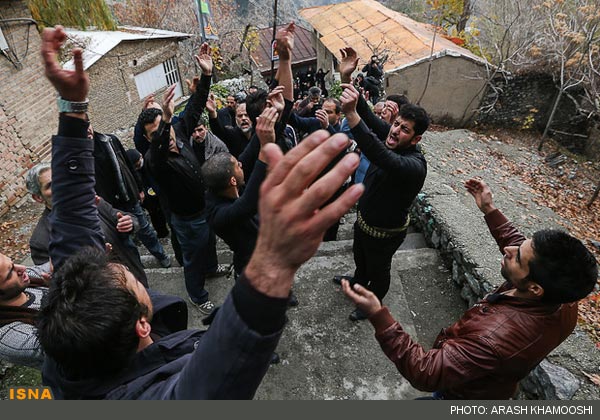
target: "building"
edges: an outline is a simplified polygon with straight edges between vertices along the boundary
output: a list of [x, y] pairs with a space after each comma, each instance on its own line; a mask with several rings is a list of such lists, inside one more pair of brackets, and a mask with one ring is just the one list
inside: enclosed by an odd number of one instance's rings
[[374, 0], [356, 0], [348, 2], [302, 9], [299, 13], [313, 28], [316, 41], [318, 67], [335, 71], [340, 49], [347, 46], [353, 47], [361, 59], [358, 70], [367, 63], [374, 52], [380, 55], [387, 54], [388, 58], [384, 65], [384, 84], [386, 93], [405, 94], [411, 102], [418, 103], [426, 109], [435, 122], [461, 126], [475, 113], [485, 93], [487, 74], [487, 64], [485, 60], [437, 33], [433, 26], [415, 21], [401, 13], [390, 10]]
[[[90, 106], [90, 118], [96, 131], [109, 132], [129, 128], [134, 125], [141, 110], [144, 98], [151, 93], [159, 92], [172, 84], [177, 83], [176, 99], [183, 95], [181, 79], [178, 63], [179, 49], [178, 42], [192, 36], [188, 34], [149, 28], [127, 27], [119, 27], [119, 31], [90, 31], [66, 30], [74, 46], [79, 44], [83, 49], [84, 68], [90, 76], [91, 87], [89, 96]], [[66, 68], [73, 68], [72, 60], [65, 64]]]
[[56, 133], [58, 120], [57, 115], [56, 94], [54, 89], [44, 76], [43, 64], [40, 57], [41, 38], [25, 1], [13, 0], [0, 0], [0, 161], [0, 215], [5, 214], [10, 206], [15, 204], [26, 195], [24, 176], [28, 169], [38, 162], [50, 159], [50, 137]]

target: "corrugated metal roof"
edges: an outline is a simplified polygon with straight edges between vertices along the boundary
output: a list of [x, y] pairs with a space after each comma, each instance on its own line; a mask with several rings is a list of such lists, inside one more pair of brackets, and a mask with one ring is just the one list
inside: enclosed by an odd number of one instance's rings
[[[292, 65], [298, 64], [316, 59], [317, 54], [313, 44], [312, 33], [304, 28], [296, 26], [294, 49], [292, 57]], [[271, 51], [272, 27], [259, 29], [258, 33], [259, 39], [259, 45], [256, 50], [252, 55], [252, 57], [260, 72], [269, 70], [271, 66]], [[278, 29], [285, 25], [281, 25], [276, 28]]]
[[[101, 58], [113, 49], [119, 44], [124, 41], [146, 40], [153, 39], [165, 39], [172, 38], [183, 39], [191, 37], [191, 34], [170, 31], [158, 29], [126, 26], [121, 26], [118, 31], [85, 31], [70, 29], [65, 29], [69, 37], [81, 42], [85, 45], [83, 54], [84, 66], [86, 70]], [[75, 68], [72, 59], [64, 64], [64, 68], [71, 69]]]
[[435, 42], [433, 52], [434, 56], [451, 55], [465, 57], [483, 64], [485, 60], [445, 38], [435, 31], [432, 25], [417, 22], [403, 14], [389, 9], [374, 0], [356, 0], [348, 2], [300, 9], [299, 14], [315, 28], [320, 36], [320, 40], [330, 52], [339, 58], [339, 49], [350, 45], [355, 49], [362, 60], [368, 60], [373, 53], [369, 46], [378, 47], [379, 52], [388, 52], [388, 58], [384, 66], [384, 71], [388, 72], [418, 63], [431, 54], [431, 45], [435, 35]]

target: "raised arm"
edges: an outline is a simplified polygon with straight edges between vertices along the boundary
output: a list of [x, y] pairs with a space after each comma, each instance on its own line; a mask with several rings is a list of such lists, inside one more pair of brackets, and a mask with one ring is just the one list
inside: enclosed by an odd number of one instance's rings
[[183, 117], [183, 126], [186, 140], [191, 136], [205, 108], [209, 93], [213, 68], [213, 64], [211, 56], [211, 49], [207, 43], [203, 43], [200, 48], [198, 55], [194, 56], [201, 69], [202, 74], [194, 92], [190, 98]]
[[517, 246], [524, 242], [526, 238], [495, 206], [493, 202], [493, 195], [490, 188], [484, 181], [472, 178], [465, 182], [464, 186], [473, 197], [479, 209], [483, 213], [490, 232], [496, 241], [499, 247], [501, 253], [504, 253], [504, 248], [508, 246]]
[[283, 97], [287, 100], [294, 102], [293, 83], [293, 78], [291, 64], [292, 53], [294, 48], [295, 28], [295, 24], [292, 22], [287, 26], [278, 30], [276, 36], [276, 47], [279, 57], [279, 63], [276, 78], [281, 86], [283, 86]]
[[55, 88], [62, 99], [70, 102], [74, 112], [65, 112], [60, 114], [58, 135], [54, 136], [52, 140], [53, 208], [51, 215], [50, 258], [56, 270], [70, 257], [84, 247], [92, 246], [104, 250], [104, 241], [95, 204], [93, 141], [86, 138], [88, 125], [86, 112], [87, 96], [89, 89], [89, 79], [83, 68], [82, 49], [73, 49], [75, 70], [66, 70], [61, 68], [57, 58], [59, 50], [67, 38], [64, 30], [60, 25], [53, 29], [47, 28], [42, 33], [42, 54], [46, 76]]

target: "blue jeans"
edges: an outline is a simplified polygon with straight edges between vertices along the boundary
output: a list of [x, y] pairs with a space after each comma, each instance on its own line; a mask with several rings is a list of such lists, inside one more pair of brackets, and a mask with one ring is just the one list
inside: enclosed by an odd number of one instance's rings
[[160, 260], [164, 260], [167, 256], [161, 244], [158, 239], [156, 232], [149, 222], [148, 219], [139, 202], [137, 202], [133, 207], [122, 209], [134, 215], [137, 219], [139, 224], [139, 228], [136, 234], [137, 238], [140, 240], [153, 256]]
[[206, 274], [215, 271], [217, 266], [216, 245], [216, 238], [214, 233], [207, 224], [203, 215], [189, 220], [180, 217], [171, 212], [171, 223], [180, 244], [183, 258], [184, 274], [185, 282], [187, 291], [192, 301], [201, 304], [208, 300], [208, 292], [204, 289]]

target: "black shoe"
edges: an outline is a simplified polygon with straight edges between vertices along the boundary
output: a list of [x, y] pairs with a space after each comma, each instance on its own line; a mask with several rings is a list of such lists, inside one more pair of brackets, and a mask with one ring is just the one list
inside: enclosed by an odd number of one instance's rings
[[280, 363], [280, 358], [278, 354], [279, 353], [273, 352], [271, 356], [270, 363], [271, 364], [276, 364]]
[[298, 306], [299, 303], [297, 298], [293, 291], [291, 292], [287, 303], [288, 307], [294, 307]]
[[349, 315], [349, 319], [352, 321], [355, 321], [364, 320], [368, 318], [366, 314], [359, 309], [357, 308]]
[[341, 286], [342, 283], [341, 283], [343, 279], [345, 279], [349, 281], [351, 285], [354, 283], [354, 277], [345, 275], [338, 275], [333, 277], [333, 282], [336, 284]]

